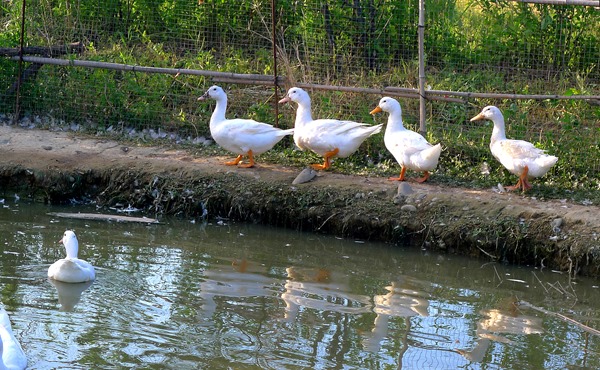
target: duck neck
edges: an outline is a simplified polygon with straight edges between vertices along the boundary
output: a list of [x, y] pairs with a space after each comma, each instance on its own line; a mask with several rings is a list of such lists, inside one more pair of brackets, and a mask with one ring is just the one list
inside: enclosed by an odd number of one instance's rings
[[296, 114], [296, 120], [295, 125], [296, 127], [300, 127], [304, 125], [304, 124], [313, 120], [311, 112], [311, 105], [310, 101], [308, 102], [303, 102], [302, 104], [298, 104], [298, 106]]
[[67, 255], [67, 259], [77, 259], [78, 257], [78, 242], [76, 241], [71, 240], [65, 244], [66, 253]]
[[492, 142], [493, 142], [506, 139], [505, 130], [505, 125], [504, 118], [502, 117], [496, 117], [493, 119], [494, 127], [492, 132], [491, 141]]
[[386, 132], [398, 131], [402, 131], [405, 130], [403, 123], [401, 111], [395, 111], [389, 112], [388, 120], [387, 123]]
[[227, 105], [227, 97], [223, 96], [218, 98], [220, 99], [216, 99], [216, 106], [211, 116], [210, 124], [211, 128], [221, 122], [226, 120], [225, 115], [225, 113]]

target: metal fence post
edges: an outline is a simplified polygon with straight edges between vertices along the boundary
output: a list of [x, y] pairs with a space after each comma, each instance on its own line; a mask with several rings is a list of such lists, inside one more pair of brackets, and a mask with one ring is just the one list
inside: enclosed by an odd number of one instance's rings
[[24, 41], [25, 19], [25, 14], [26, 0], [23, 0], [22, 3], [21, 20], [20, 39], [19, 49], [18, 70], [15, 101], [15, 113], [13, 117], [13, 124], [16, 124], [18, 122], [20, 115], [20, 89], [22, 80], [23, 68], [23, 53]]
[[419, 10], [418, 33], [418, 42], [419, 64], [419, 90], [420, 112], [419, 116], [420, 118], [420, 122], [419, 131], [421, 135], [425, 136], [426, 132], [426, 108], [425, 85], [426, 81], [425, 74], [425, 66], [424, 39], [425, 17], [425, 0], [419, 0]]
[[278, 109], [279, 104], [278, 103], [279, 100], [278, 95], [278, 81], [277, 58], [276, 30], [276, 11], [277, 1], [275, 0], [271, 0], [272, 16], [272, 36], [273, 58], [273, 63], [274, 85], [274, 101], [275, 113], [274, 126], [278, 128], [278, 118], [279, 114]]

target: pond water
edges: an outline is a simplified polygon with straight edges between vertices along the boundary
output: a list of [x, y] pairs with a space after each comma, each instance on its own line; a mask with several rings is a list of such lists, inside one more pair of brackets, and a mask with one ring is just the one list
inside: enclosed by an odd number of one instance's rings
[[[231, 222], [224, 220], [205, 223], [172, 218], [153, 225], [78, 220], [53, 217], [47, 212], [88, 212], [80, 208], [59, 208], [6, 200], [0, 206], [0, 301], [12, 317], [14, 332], [28, 356], [30, 369], [103, 369], [107, 368], [248, 369], [533, 369], [600, 368], [600, 338], [590, 328], [600, 328], [600, 281], [580, 278], [572, 281], [565, 274], [525, 267], [516, 267], [431, 252], [418, 247], [408, 248]], [[45, 278], [49, 264], [64, 256], [64, 248], [58, 242], [66, 228], [75, 230], [80, 244], [80, 257], [95, 265], [97, 278], [92, 284], [59, 284]], [[514, 304], [518, 300], [533, 306]]]

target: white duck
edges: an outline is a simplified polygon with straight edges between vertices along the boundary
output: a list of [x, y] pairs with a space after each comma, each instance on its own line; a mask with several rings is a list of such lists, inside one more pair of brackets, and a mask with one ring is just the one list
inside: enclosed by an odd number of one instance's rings
[[402, 115], [402, 110], [398, 101], [389, 97], [383, 97], [376, 108], [371, 111], [370, 114], [375, 114], [382, 111], [389, 112], [387, 126], [384, 137], [384, 142], [386, 147], [401, 166], [401, 171], [399, 177], [391, 177], [389, 180], [404, 181], [406, 169], [424, 172], [423, 178], [416, 178], [416, 182], [425, 182], [429, 177], [429, 171], [435, 169], [438, 163], [441, 151], [441, 146], [439, 143], [434, 146], [428, 142], [423, 136], [416, 132], [407, 129], [403, 126]]
[[213, 98], [216, 102], [216, 106], [211, 116], [210, 123], [210, 129], [211, 135], [217, 144], [223, 148], [238, 155], [237, 159], [224, 163], [227, 165], [238, 165], [242, 159], [244, 155], [248, 156], [249, 163], [239, 166], [245, 168], [253, 167], [255, 163], [254, 159], [254, 155], [259, 155], [269, 150], [285, 136], [293, 133], [294, 129], [283, 130], [268, 124], [249, 119], [226, 119], [225, 114], [227, 106], [227, 96], [224, 90], [218, 86], [212, 86], [197, 100], [204, 100], [208, 98]]
[[311, 165], [314, 169], [325, 170], [330, 167], [330, 159], [334, 157], [345, 158], [355, 152], [362, 143], [365, 140], [370, 136], [380, 132], [382, 128], [382, 124], [373, 126], [363, 123], [333, 119], [321, 119], [313, 120], [311, 112], [311, 101], [307, 92], [302, 89], [297, 87], [289, 89], [287, 95], [278, 102], [285, 103], [291, 101], [298, 103], [298, 108], [296, 113], [294, 139], [296, 145], [302, 150], [308, 149], [324, 157], [324, 163]]
[[25, 369], [27, 364], [27, 358], [21, 346], [13, 334], [10, 320], [6, 311], [2, 308], [0, 308], [0, 370], [18, 370]]
[[67, 255], [65, 259], [61, 259], [53, 263], [48, 270], [48, 277], [60, 281], [68, 283], [80, 283], [95, 280], [95, 271], [93, 266], [85, 260], [78, 259], [78, 241], [74, 231], [68, 230], [64, 232], [63, 238], [59, 242], [63, 243], [65, 247]]
[[528, 179], [539, 177], [547, 173], [550, 168], [558, 161], [557, 157], [546, 154], [544, 150], [536, 148], [532, 143], [526, 141], [507, 139], [505, 133], [505, 125], [504, 118], [500, 110], [494, 106], [486, 106], [477, 116], [473, 117], [470, 121], [486, 119], [491, 120], [494, 124], [493, 130], [490, 143], [490, 149], [493, 156], [510, 172], [520, 177], [516, 185], [505, 187], [509, 190], [515, 190], [520, 188], [524, 192], [531, 188]]

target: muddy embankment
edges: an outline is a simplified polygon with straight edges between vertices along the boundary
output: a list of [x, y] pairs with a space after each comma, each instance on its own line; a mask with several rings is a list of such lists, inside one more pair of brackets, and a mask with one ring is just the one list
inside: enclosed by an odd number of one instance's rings
[[234, 168], [221, 164], [226, 158], [195, 158], [185, 151], [151, 147], [127, 147], [114, 141], [76, 136], [67, 133], [0, 126], [0, 197], [9, 198], [16, 192], [21, 197], [43, 202], [59, 203], [74, 199], [91, 199], [104, 206], [127, 205], [143, 209], [146, 216], [177, 215], [200, 218], [205, 214], [209, 218], [220, 217], [368, 240], [375, 240], [436, 250], [441, 250], [505, 262], [530, 265], [590, 276], [600, 276], [600, 206], [575, 204], [565, 201], [540, 201], [518, 194], [499, 194], [492, 191], [453, 188], [436, 185], [434, 175], [431, 183], [402, 185], [379, 178], [340, 175], [332, 172], [321, 173], [311, 182], [295, 185], [291, 183], [302, 169], [260, 163], [253, 169]]

